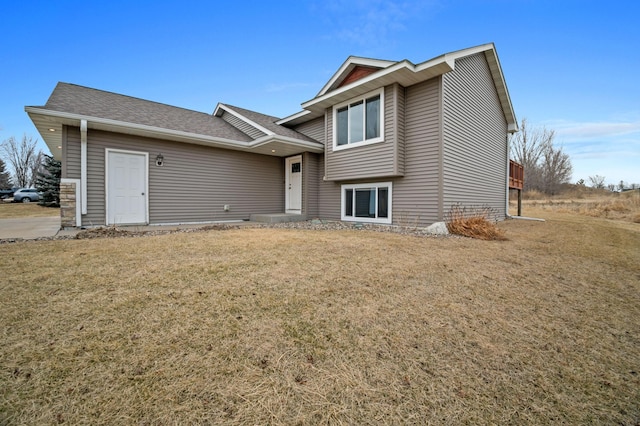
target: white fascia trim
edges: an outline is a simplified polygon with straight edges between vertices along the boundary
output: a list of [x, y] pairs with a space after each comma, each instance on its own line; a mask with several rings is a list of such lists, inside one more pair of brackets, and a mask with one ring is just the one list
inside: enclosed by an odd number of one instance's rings
[[304, 110], [286, 117], [276, 121], [276, 124], [281, 125], [285, 124], [291, 121], [302, 118], [311, 113], [311, 112], [307, 110]]
[[441, 58], [445, 58], [445, 60], [453, 62], [457, 59], [468, 56], [487, 51], [488, 50], [495, 50], [493, 43], [488, 43], [481, 45], [463, 49], [457, 51], [451, 52], [445, 54], [440, 57], [430, 60], [418, 65], [419, 67], [430, 62], [435, 59]]
[[397, 63], [396, 61], [391, 61], [375, 59], [350, 56], [326, 84], [322, 88], [316, 97], [324, 95], [341, 76], [349, 69], [359, 65], [364, 66], [381, 68], [385, 68]]
[[284, 136], [274, 135], [269, 135], [257, 139], [252, 142], [251, 148], [255, 148], [271, 143], [276, 142], [280, 142], [285, 143], [289, 145], [294, 146], [315, 152], [320, 153], [324, 153], [324, 145], [320, 143], [302, 140]]
[[27, 107], [27, 112], [48, 116], [56, 118], [80, 121], [84, 119], [89, 123], [101, 124], [144, 132], [148, 132], [151, 136], [178, 137], [191, 139], [195, 141], [230, 147], [231, 148], [251, 148], [254, 142], [238, 141], [224, 138], [220, 138], [182, 131], [166, 129], [157, 127], [132, 123], [77, 114], [49, 110], [31, 107]]
[[[358, 86], [374, 81], [379, 78], [398, 71], [404, 68], [414, 72], [418, 72], [415, 65], [405, 59], [404, 61], [399, 62], [394, 65], [363, 78], [355, 81], [347, 85], [303, 103], [301, 106], [305, 109], [307, 109], [318, 103], [329, 99], [337, 95], [348, 91]], [[446, 62], [450, 65], [442, 56], [438, 61], [433, 63], [430, 60], [428, 63], [430, 67]]]
[[431, 62], [443, 58], [454, 70], [455, 64], [455, 60], [461, 58], [479, 53], [484, 53], [491, 69], [492, 64], [497, 69], [498, 73], [492, 72], [492, 77], [498, 93], [508, 125], [508, 132], [513, 133], [519, 130], [513, 107], [500, 62], [493, 42], [485, 44], [448, 53], [429, 61], [416, 65], [416, 71], [420, 71], [429, 67]]
[[259, 130], [267, 135], [275, 135], [275, 133], [268, 129], [249, 119], [238, 112], [227, 106], [223, 104], [218, 104], [215, 111], [214, 110], [214, 115], [218, 116], [219, 110], [221, 109], [227, 112], [255, 128]]
[[508, 133], [514, 133], [519, 131], [518, 123], [517, 120], [503, 73], [502, 68], [495, 48], [485, 52], [485, 56], [490, 66], [493, 65], [498, 69], [498, 75], [493, 75], [494, 84], [495, 84], [500, 98], [503, 105], [503, 110], [505, 111], [508, 124]]
[[27, 107], [29, 112], [62, 119], [75, 120], [79, 122], [86, 120], [89, 126], [93, 123], [102, 124], [145, 132], [148, 132], [152, 137], [163, 136], [166, 138], [177, 137], [190, 139], [196, 142], [205, 142], [212, 146], [235, 149], [251, 150], [270, 142], [281, 142], [304, 148], [308, 148], [314, 150], [314, 152], [324, 152], [324, 145], [320, 143], [312, 142], [274, 134], [265, 136], [249, 142], [243, 141], [238, 141], [222, 138], [217, 138], [209, 136], [143, 125], [70, 113], [52, 111], [39, 108]]

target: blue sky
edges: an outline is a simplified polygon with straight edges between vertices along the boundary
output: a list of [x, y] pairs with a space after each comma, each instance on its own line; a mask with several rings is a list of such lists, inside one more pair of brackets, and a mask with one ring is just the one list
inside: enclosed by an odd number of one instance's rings
[[443, 53], [494, 41], [518, 119], [527, 118], [530, 124], [556, 130], [556, 141], [570, 156], [574, 167], [573, 182], [599, 173], [609, 182], [640, 183], [640, 24], [640, 3], [633, 1], [512, 0], [476, 1], [389, 1], [382, 0], [266, 1], [218, 2], [214, 1], [16, 1], [3, 4], [0, 54], [0, 140], [25, 134], [41, 138], [24, 111], [24, 105], [43, 105], [59, 80], [211, 113], [218, 101], [281, 117], [300, 111], [300, 103], [312, 99], [349, 55], [395, 60], [407, 59], [417, 64]]

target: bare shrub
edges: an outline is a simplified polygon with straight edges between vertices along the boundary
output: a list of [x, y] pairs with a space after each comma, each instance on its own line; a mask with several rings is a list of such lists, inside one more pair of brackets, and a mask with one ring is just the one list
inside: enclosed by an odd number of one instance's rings
[[476, 207], [478, 206], [463, 206], [455, 203], [445, 215], [445, 222], [450, 233], [463, 236], [484, 240], [507, 240], [503, 231], [496, 226], [497, 211], [487, 206]]

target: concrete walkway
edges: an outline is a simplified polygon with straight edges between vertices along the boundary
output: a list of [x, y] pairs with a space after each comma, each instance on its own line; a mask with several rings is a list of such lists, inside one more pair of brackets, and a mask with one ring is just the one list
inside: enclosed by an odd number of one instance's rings
[[57, 234], [61, 227], [60, 217], [44, 217], [42, 218], [30, 218], [8, 219], [0, 219], [0, 239], [22, 238], [23, 239], [34, 239], [42, 237], [51, 237]]

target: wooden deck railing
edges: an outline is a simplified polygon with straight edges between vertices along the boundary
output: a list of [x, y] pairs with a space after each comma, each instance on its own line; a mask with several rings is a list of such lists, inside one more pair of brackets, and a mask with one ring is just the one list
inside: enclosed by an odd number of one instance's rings
[[509, 170], [509, 189], [517, 189], [522, 190], [524, 181], [524, 169], [522, 165], [510, 159]]

